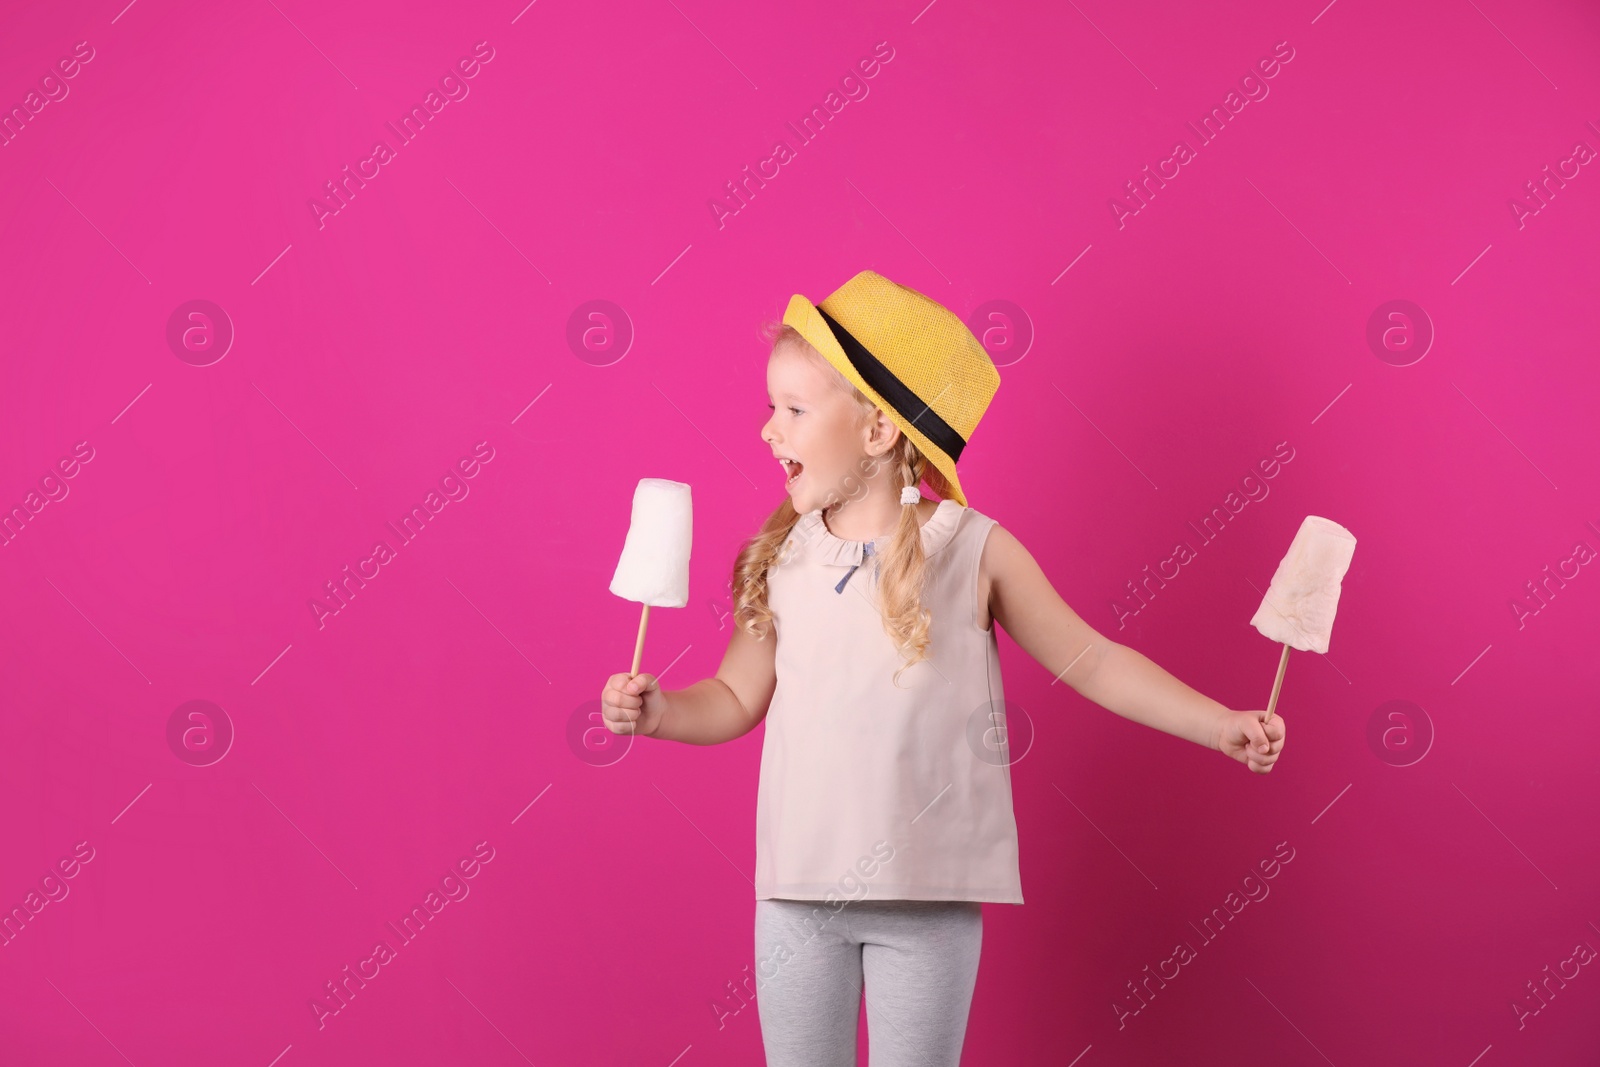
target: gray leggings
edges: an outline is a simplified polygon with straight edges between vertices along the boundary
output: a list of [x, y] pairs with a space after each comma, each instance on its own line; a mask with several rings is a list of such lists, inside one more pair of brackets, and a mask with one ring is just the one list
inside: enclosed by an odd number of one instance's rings
[[819, 900], [757, 899], [755, 937], [758, 1012], [768, 1067], [855, 1067], [863, 978], [873, 1067], [955, 1067], [959, 1062], [980, 957], [982, 904], [974, 901], [862, 900], [846, 901], [836, 910]]

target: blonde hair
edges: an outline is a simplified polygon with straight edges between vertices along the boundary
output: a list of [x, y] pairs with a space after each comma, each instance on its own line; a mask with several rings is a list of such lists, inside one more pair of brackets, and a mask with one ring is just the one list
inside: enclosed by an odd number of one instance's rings
[[[876, 553], [881, 612], [885, 630], [899, 651], [909, 656], [894, 676], [896, 686], [901, 672], [925, 658], [932, 615], [921, 605], [921, 592], [926, 574], [926, 558], [915, 506], [901, 506], [899, 522], [886, 548]], [[754, 536], [743, 543], [733, 566], [732, 583], [735, 624], [759, 640], [770, 634], [773, 616], [768, 604], [767, 572], [780, 556], [800, 515], [787, 494]], [[894, 474], [890, 480], [898, 486], [918, 486], [924, 479], [942, 499], [950, 496], [948, 483], [903, 431], [892, 448], [871, 463], [886, 464]], [[830, 372], [834, 384], [854, 400], [863, 422], [875, 414], [878, 407], [835, 368], [790, 325], [770, 321], [763, 324], [761, 334], [775, 352], [779, 344], [792, 343]], [[832, 490], [823, 509], [844, 501]], [[846, 482], [861, 486], [853, 475]]]

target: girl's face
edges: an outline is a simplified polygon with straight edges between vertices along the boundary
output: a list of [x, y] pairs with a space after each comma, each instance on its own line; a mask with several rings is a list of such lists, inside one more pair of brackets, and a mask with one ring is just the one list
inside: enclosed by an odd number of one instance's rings
[[784, 464], [782, 474], [794, 508], [800, 513], [831, 505], [847, 497], [849, 487], [859, 483], [877, 420], [864, 420], [837, 371], [820, 358], [790, 342], [775, 346], [767, 367], [767, 387], [772, 414], [760, 433], [775, 455], [792, 462]]

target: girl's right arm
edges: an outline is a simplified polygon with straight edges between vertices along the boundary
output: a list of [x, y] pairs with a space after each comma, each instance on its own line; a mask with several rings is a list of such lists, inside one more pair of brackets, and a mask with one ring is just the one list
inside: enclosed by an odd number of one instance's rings
[[775, 630], [759, 641], [736, 626], [718, 673], [680, 690], [661, 690], [654, 676], [645, 672], [633, 676], [623, 673], [611, 676], [602, 694], [602, 715], [612, 733], [632, 733], [705, 746], [732, 740], [749, 732], [766, 716], [775, 687]]

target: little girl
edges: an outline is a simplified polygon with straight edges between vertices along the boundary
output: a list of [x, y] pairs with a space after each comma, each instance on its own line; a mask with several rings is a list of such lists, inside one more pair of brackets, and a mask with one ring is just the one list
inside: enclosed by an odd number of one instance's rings
[[[959, 1063], [981, 948], [981, 902], [1022, 904], [995, 623], [1046, 669], [1085, 697], [1125, 717], [1220, 751], [1262, 774], [1270, 771], [1284, 743], [1283, 719], [1229, 709], [1193, 690], [1142, 655], [1095, 632], [1059, 597], [1028, 551], [996, 521], [967, 505], [955, 464], [999, 385], [999, 375], [984, 349], [956, 315], [922, 294], [865, 270], [817, 305], [795, 294], [781, 323], [770, 326], [769, 417], [761, 435], [785, 470], [786, 498], [742, 549], [733, 569], [735, 631], [717, 674], [680, 690], [662, 690], [650, 673], [612, 675], [601, 696], [608, 730], [700, 744], [728, 742], [766, 720], [757, 803], [755, 950], [759, 1021], [769, 1067], [854, 1067], [863, 984], [874, 1067], [943, 1067]], [[921, 497], [925, 481], [940, 499]]]

